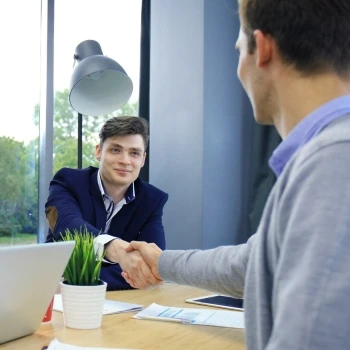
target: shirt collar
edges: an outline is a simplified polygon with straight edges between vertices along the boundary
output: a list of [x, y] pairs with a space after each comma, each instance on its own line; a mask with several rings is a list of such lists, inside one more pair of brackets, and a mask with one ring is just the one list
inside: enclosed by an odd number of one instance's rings
[[[129, 203], [134, 200], [136, 196], [135, 193], [135, 189], [134, 182], [132, 182], [126, 191], [124, 197], [126, 204]], [[102, 197], [108, 196], [109, 197], [105, 190], [101, 177], [100, 172], [100, 170], [98, 170], [97, 176], [97, 180], [98, 184]]]
[[346, 114], [350, 114], [350, 94], [333, 99], [315, 110], [298, 123], [275, 150], [269, 160], [269, 165], [277, 177], [281, 174], [285, 166], [298, 149], [314, 138], [319, 132], [336, 119], [346, 115]]

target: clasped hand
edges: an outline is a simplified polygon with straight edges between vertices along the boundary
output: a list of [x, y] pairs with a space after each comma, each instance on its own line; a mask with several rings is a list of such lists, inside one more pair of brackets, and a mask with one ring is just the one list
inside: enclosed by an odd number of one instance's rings
[[145, 289], [162, 283], [162, 279], [158, 273], [158, 260], [162, 251], [156, 244], [136, 241], [133, 241], [129, 243], [122, 240], [113, 240], [106, 248], [105, 253], [105, 257], [111, 261], [119, 263], [123, 271], [122, 275], [129, 284], [134, 288]]

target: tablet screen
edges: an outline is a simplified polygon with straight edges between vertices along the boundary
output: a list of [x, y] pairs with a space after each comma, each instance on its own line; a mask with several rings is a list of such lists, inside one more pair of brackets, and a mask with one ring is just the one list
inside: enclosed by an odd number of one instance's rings
[[210, 306], [219, 307], [243, 311], [243, 299], [235, 298], [229, 296], [219, 295], [211, 295], [209, 296], [201, 297], [190, 299], [184, 300], [189, 303], [193, 303], [201, 305], [205, 305]]

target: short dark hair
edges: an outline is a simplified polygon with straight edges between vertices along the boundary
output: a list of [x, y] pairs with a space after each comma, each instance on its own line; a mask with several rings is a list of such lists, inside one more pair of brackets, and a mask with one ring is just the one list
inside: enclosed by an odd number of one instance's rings
[[149, 140], [149, 124], [146, 119], [141, 117], [127, 116], [117, 116], [119, 117], [114, 117], [106, 121], [106, 122], [102, 127], [99, 134], [101, 148], [106, 139], [110, 137], [118, 136], [137, 135], [142, 135], [143, 140], [146, 152]]
[[272, 36], [276, 41], [281, 56], [285, 63], [291, 65], [297, 70], [305, 74], [309, 74], [329, 72], [334, 72], [342, 76], [349, 76], [350, 68], [350, 0], [239, 0], [242, 29], [248, 36], [248, 48], [250, 53], [254, 52], [256, 44], [253, 32], [258, 29], [264, 33]]

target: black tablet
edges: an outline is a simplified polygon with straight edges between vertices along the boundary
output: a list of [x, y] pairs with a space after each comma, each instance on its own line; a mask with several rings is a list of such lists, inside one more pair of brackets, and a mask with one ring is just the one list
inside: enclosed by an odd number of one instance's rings
[[215, 294], [213, 295], [205, 296], [196, 298], [188, 299], [185, 300], [186, 302], [191, 303], [202, 305], [217, 307], [229, 309], [242, 311], [244, 310], [243, 303], [243, 299], [230, 297], [231, 296], [227, 296]]

